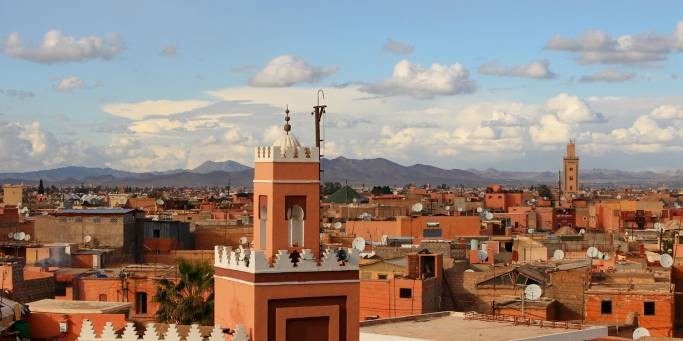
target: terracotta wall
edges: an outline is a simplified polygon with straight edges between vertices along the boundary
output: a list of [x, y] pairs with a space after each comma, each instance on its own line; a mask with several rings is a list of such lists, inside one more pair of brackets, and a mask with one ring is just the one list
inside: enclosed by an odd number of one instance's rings
[[[94, 328], [98, 332], [102, 330], [106, 322], [111, 322], [116, 330], [124, 328], [126, 323], [126, 318], [125, 314], [77, 314], [29, 313], [28, 318], [29, 330], [32, 339], [55, 339], [67, 341], [73, 341], [77, 339], [80, 334], [83, 319], [88, 319], [92, 321]], [[59, 322], [65, 320], [68, 322], [68, 333], [60, 333], [59, 326]]]
[[[627, 294], [611, 292], [604, 293], [586, 293], [586, 320], [590, 321], [611, 322], [616, 322], [623, 323], [626, 319], [629, 313], [634, 312], [638, 313], [638, 320], [639, 326], [647, 328], [653, 336], [672, 336], [674, 321], [674, 303], [673, 294]], [[651, 316], [644, 315], [644, 301], [651, 301], [655, 302], [655, 315]], [[612, 300], [612, 314], [601, 314], [601, 300]]]

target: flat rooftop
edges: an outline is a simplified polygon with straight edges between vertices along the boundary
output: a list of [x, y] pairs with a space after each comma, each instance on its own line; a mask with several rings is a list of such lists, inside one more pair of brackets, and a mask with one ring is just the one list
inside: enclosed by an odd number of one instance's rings
[[464, 319], [464, 313], [452, 312], [419, 315], [403, 318], [366, 321], [361, 323], [361, 341], [388, 340], [418, 341], [427, 340], [443, 341], [452, 340], [456, 337], [460, 340], [476, 341], [503, 340], [522, 340], [557, 334], [564, 334], [570, 337], [569, 339], [590, 339], [608, 335], [608, 327], [594, 326], [584, 326], [582, 330], [574, 329], [556, 328], [521, 325], [514, 325], [510, 322], [472, 320]]
[[127, 302], [112, 302], [90, 301], [75, 301], [48, 299], [38, 300], [27, 304], [31, 312], [52, 313], [77, 314], [93, 313], [98, 314], [126, 312], [130, 309], [131, 304]]

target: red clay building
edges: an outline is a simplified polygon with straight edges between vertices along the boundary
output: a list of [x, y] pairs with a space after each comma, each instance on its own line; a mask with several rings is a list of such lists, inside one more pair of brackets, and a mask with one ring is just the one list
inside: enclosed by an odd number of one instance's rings
[[479, 216], [417, 216], [413, 217], [399, 217], [395, 220], [377, 221], [367, 221], [363, 220], [355, 221], [347, 221], [345, 229], [347, 234], [351, 235], [360, 236], [369, 241], [381, 242], [383, 236], [396, 237], [412, 237], [415, 242], [425, 239], [441, 239], [450, 240], [464, 237], [479, 236], [481, 233], [481, 221]]

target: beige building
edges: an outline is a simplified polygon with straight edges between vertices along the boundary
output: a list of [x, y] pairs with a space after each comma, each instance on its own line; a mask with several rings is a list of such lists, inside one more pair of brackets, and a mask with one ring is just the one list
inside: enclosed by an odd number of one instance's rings
[[572, 138], [566, 148], [566, 153], [563, 160], [563, 176], [562, 189], [564, 194], [569, 195], [576, 194], [579, 189], [579, 159], [576, 154], [575, 143]]
[[17, 206], [23, 202], [23, 185], [11, 185], [7, 184], [3, 186], [3, 204], [8, 205]]

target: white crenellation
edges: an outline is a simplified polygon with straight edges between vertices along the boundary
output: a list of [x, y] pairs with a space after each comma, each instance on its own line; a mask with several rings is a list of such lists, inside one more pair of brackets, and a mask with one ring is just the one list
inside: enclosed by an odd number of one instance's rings
[[217, 246], [216, 245], [214, 267], [253, 273], [311, 272], [322, 271], [358, 271], [360, 255], [357, 250], [350, 248], [344, 249], [348, 256], [345, 261], [338, 261], [338, 250], [327, 249], [322, 252], [319, 263], [315, 258], [310, 249], [305, 249], [301, 250], [299, 260], [295, 267], [290, 257], [290, 253], [286, 250], [279, 250], [270, 263], [263, 250], [245, 249], [239, 248], [232, 252], [231, 247]]
[[199, 326], [195, 324], [191, 325], [189, 332], [186, 338], [180, 338], [176, 324], [170, 324], [165, 334], [163, 337], [157, 333], [156, 326], [154, 323], [147, 324], [144, 334], [142, 338], [138, 337], [138, 332], [133, 323], [127, 323], [122, 336], [119, 338], [115, 331], [111, 322], [106, 322], [99, 337], [97, 337], [92, 323], [89, 319], [84, 319], [81, 328], [81, 333], [77, 339], [79, 341], [124, 341], [128, 340], [133, 341], [227, 341], [249, 341], [249, 335], [246, 329], [241, 325], [236, 325], [234, 332], [231, 338], [226, 338], [222, 328], [218, 325], [215, 325], [209, 337], [205, 339], [200, 333]]
[[255, 162], [315, 162], [315, 163], [319, 162], [319, 152], [317, 147], [299, 147], [294, 149], [293, 153], [288, 154], [279, 146], [260, 146], [255, 148]]

